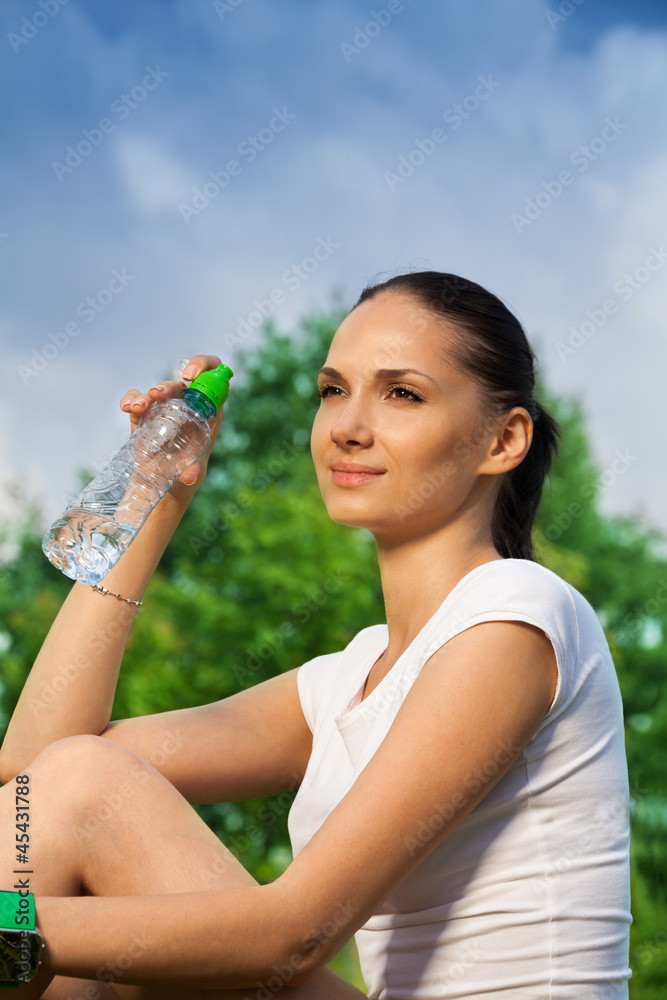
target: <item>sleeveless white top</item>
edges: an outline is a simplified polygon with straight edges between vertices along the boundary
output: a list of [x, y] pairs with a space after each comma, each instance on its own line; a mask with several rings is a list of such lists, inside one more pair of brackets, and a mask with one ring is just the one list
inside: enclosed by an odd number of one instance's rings
[[[364, 628], [343, 651], [317, 657], [301, 666], [297, 676], [302, 709], [314, 737], [310, 761], [287, 820], [294, 856], [298, 854], [342, 798], [380, 745], [423, 664], [451, 637], [478, 623], [491, 620], [526, 621], [541, 628], [553, 643], [559, 675], [553, 701], [539, 728], [518, 759], [468, 816], [427, 857], [355, 935], [365, 982], [373, 1000], [424, 1000], [468, 998], [491, 1000], [624, 1000], [628, 997], [630, 902], [629, 867], [629, 794], [621, 696], [605, 634], [589, 601], [557, 574], [531, 560], [503, 559], [478, 566], [461, 579], [401, 657], [366, 699], [360, 700], [369, 669], [387, 646], [387, 625]], [[471, 773], [466, 783], [473, 793], [495, 770], [490, 761], [485, 772]], [[428, 843], [426, 826], [419, 836]]]

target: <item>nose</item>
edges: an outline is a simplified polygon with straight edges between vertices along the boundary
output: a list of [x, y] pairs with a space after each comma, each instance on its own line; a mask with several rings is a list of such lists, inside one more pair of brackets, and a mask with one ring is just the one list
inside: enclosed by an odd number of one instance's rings
[[373, 441], [373, 433], [368, 419], [360, 400], [349, 399], [331, 426], [330, 435], [334, 442], [344, 449], [369, 447]]

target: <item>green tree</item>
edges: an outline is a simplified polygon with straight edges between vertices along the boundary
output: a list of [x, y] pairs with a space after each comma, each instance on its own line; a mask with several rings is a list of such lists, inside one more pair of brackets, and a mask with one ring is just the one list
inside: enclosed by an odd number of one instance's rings
[[[212, 702], [324, 653], [342, 649], [361, 628], [385, 620], [373, 539], [367, 531], [341, 527], [329, 520], [320, 497], [309, 453], [309, 429], [318, 404], [314, 380], [342, 314], [310, 317], [289, 337], [268, 324], [258, 347], [236, 361], [232, 390], [206, 481], [174, 537], [151, 584], [129, 640], [114, 707], [114, 719]], [[581, 402], [555, 398], [541, 385], [537, 392], [563, 426], [561, 449], [540, 505], [534, 533], [537, 559], [577, 587], [596, 609], [608, 638], [623, 695], [632, 801], [633, 849], [632, 996], [637, 1000], [662, 998], [667, 977], [667, 803], [660, 761], [667, 745], [667, 693], [664, 682], [667, 563], [657, 555], [658, 535], [634, 519], [605, 516], [600, 509], [601, 494], [615, 487], [609, 471], [597, 468], [590, 454]], [[0, 705], [5, 725], [50, 623], [71, 584], [42, 557], [37, 512], [30, 509], [21, 524], [4, 527], [17, 551], [0, 571], [0, 654], [3, 663]], [[198, 807], [208, 823], [261, 882], [275, 878], [291, 860], [286, 821], [293, 791], [269, 799]], [[353, 949], [347, 948], [339, 960], [346, 975], [357, 978]]]

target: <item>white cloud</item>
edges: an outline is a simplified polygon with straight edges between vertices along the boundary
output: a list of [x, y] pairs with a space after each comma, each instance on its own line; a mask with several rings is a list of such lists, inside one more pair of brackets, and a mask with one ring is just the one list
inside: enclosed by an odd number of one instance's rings
[[[48, 148], [40, 176], [28, 173], [40, 157], [26, 157], [27, 180], [15, 175], [4, 232], [22, 233], [24, 259], [17, 267], [17, 240], [2, 247], [11, 266], [5, 299], [14, 316], [13, 356], [21, 359], [71, 316], [77, 301], [100, 286], [111, 268], [126, 264], [137, 277], [131, 289], [39, 379], [39, 391], [24, 391], [16, 378], [6, 387], [19, 441], [15, 460], [63, 491], [103, 439], [119, 392], [130, 382], [141, 388], [191, 348], [223, 352], [219, 340], [279, 281], [283, 271], [309, 254], [317, 237], [331, 235], [342, 246], [275, 314], [285, 325], [314, 300], [326, 305], [329, 290], [343, 285], [353, 295], [378, 272], [418, 266], [451, 269], [489, 286], [516, 310], [531, 336], [543, 343], [542, 366], [556, 392], [585, 394], [594, 449], [603, 469], [615, 450], [643, 440], [649, 453], [661, 454], [660, 422], [666, 354], [662, 270], [563, 366], [554, 347], [606, 297], [626, 270], [637, 267], [667, 227], [667, 139], [655, 123], [664, 121], [667, 90], [666, 34], [625, 28], [609, 31], [585, 52], [562, 48], [575, 18], [551, 32], [542, 5], [527, 1], [442, 5], [425, 35], [426, 16], [414, 3], [348, 65], [338, 49], [368, 12], [361, 4], [322, 5], [323, 19], [318, 29], [312, 8], [297, 18], [301, 5], [288, 3], [274, 21], [275, 43], [257, 31], [251, 4], [243, 4], [222, 24], [208, 5], [193, 7], [183, 0], [177, 29], [188, 32], [208, 23], [208, 37], [166, 50], [163, 63], [171, 75], [159, 94], [60, 186], [48, 174]], [[273, 105], [287, 105], [298, 118], [187, 226], [176, 206], [231, 157], [242, 137], [264, 125]], [[629, 129], [519, 236], [509, 216], [568, 164], [570, 152], [598, 135], [606, 116], [629, 121]], [[471, 92], [479, 76], [491, 73], [503, 84], [403, 185], [390, 193], [383, 176], [412, 145], [442, 123], [442, 112]], [[100, 109], [132, 82], [147, 61], [150, 23], [137, 28], [128, 45], [91, 30], [84, 56], [95, 70]], [[650, 518], [667, 530], [667, 469], [647, 460], [635, 463], [605, 500], [627, 510], [644, 498]], [[58, 149], [96, 118], [90, 108], [75, 113], [51, 144]], [[49, 45], [67, 25], [66, 16], [30, 46]], [[641, 391], [625, 389], [630, 367], [642, 368]], [[73, 380], [86, 421], [70, 406]]]
[[136, 133], [119, 133], [114, 144], [114, 153], [120, 176], [131, 205], [144, 215], [150, 215], [164, 211], [174, 212], [179, 202], [188, 196], [197, 176], [165, 150], [164, 146], [156, 139]]

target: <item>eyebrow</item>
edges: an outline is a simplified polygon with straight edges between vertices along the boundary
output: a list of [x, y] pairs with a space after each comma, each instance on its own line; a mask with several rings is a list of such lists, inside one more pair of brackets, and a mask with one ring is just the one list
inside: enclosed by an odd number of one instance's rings
[[[409, 368], [397, 369], [382, 368], [377, 370], [374, 377], [376, 381], [386, 381], [403, 377], [407, 375], [416, 375], [427, 379], [435, 384], [435, 380], [425, 373], [418, 370]], [[320, 369], [317, 375], [323, 375], [329, 377], [342, 379], [343, 377], [339, 371], [334, 368], [325, 366]]]

